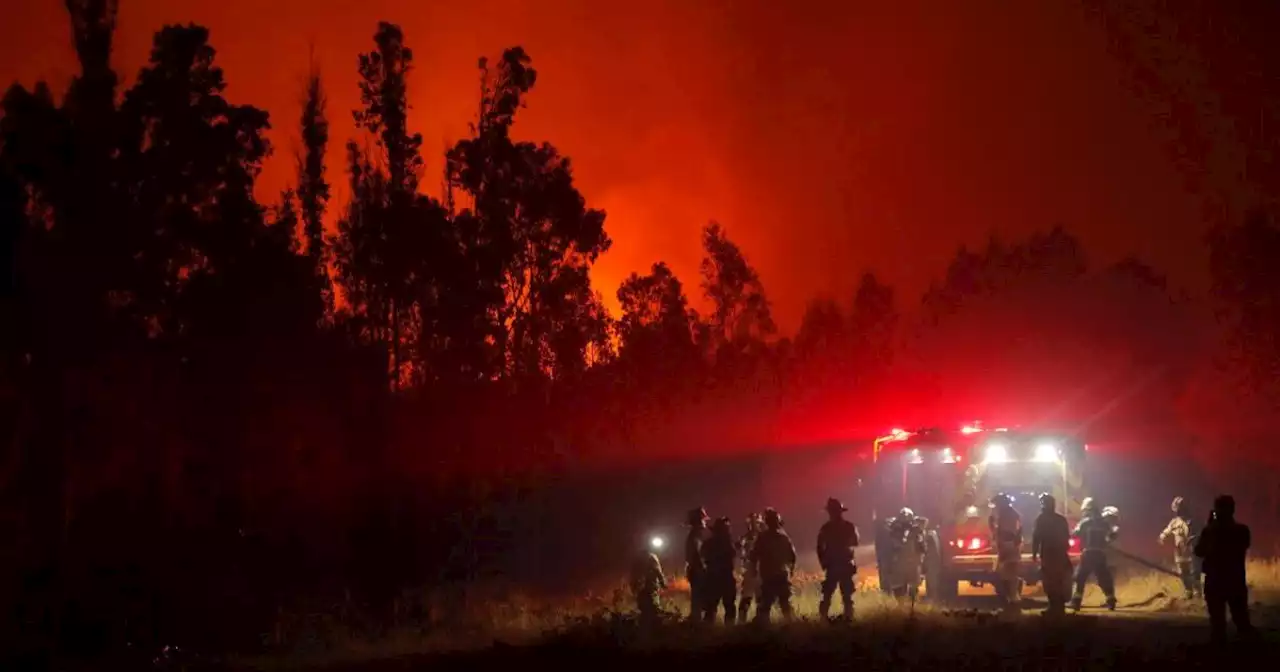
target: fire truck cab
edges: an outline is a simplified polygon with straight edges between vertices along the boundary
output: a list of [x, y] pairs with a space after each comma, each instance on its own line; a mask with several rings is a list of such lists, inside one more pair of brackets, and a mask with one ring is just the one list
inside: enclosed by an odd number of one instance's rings
[[[1011, 428], [986, 429], [976, 423], [951, 430], [933, 428], [910, 431], [896, 429], [874, 441], [871, 478], [863, 481], [864, 502], [868, 500], [878, 530], [905, 507], [929, 520], [941, 543], [941, 551], [925, 570], [925, 591], [943, 600], [955, 598], [962, 582], [978, 587], [996, 581], [996, 556], [989, 527], [990, 499], [998, 492], [1008, 494], [1021, 517], [1024, 537], [1020, 574], [1026, 584], [1039, 583], [1039, 567], [1031, 561], [1031, 543], [1035, 520], [1040, 511], [1039, 494], [1047, 492], [1055, 497], [1058, 509], [1072, 526], [1078, 521], [1084, 496], [1083, 469], [1086, 446], [1074, 437], [1061, 433]], [[1077, 540], [1072, 538], [1070, 552], [1078, 555]]]

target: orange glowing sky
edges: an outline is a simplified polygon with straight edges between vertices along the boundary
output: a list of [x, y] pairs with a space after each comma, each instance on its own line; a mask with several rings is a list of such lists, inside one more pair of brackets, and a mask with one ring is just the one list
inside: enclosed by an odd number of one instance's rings
[[[411, 80], [412, 126], [424, 134], [430, 186], [440, 172], [439, 152], [464, 133], [477, 105], [477, 58], [520, 43], [531, 53], [540, 78], [517, 128], [522, 137], [549, 140], [574, 159], [578, 181], [590, 204], [606, 210], [614, 247], [597, 266], [595, 281], [611, 303], [621, 277], [666, 259], [696, 295], [699, 227], [711, 218], [721, 221], [758, 267], [785, 329], [795, 328], [807, 300], [817, 292], [848, 298], [860, 271], [869, 267], [913, 296], [924, 288], [961, 243], [981, 243], [992, 229], [1011, 235], [1061, 222], [1082, 236], [1101, 262], [1137, 252], [1194, 288], [1203, 284], [1204, 259], [1197, 248], [1207, 221], [1249, 207], [1265, 174], [1257, 165], [1263, 120], [1280, 115], [1258, 83], [1276, 75], [1265, 64], [1236, 33], [1267, 22], [1190, 15], [1170, 18], [1140, 9], [1143, 1], [998, 0], [871, 2], [516, 0], [122, 0], [115, 64], [129, 81], [144, 61], [154, 29], [169, 21], [208, 25], [234, 101], [262, 106], [272, 113], [276, 154], [259, 186], [267, 198], [290, 182], [299, 102], [311, 44], [329, 89], [333, 132], [330, 180], [342, 186], [342, 145], [353, 132], [349, 111], [356, 105], [355, 64], [381, 18], [401, 23], [418, 62]], [[0, 80], [47, 78], [61, 86], [75, 70], [67, 23], [59, 0], [8, 0], [0, 27]], [[1184, 44], [1153, 38], [1176, 33]]]

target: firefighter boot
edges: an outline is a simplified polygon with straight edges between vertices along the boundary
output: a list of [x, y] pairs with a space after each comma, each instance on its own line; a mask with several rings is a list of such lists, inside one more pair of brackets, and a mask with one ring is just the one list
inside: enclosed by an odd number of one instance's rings
[[830, 621], [829, 613], [831, 602], [827, 597], [819, 601], [819, 616], [822, 621]]
[[1070, 609], [1074, 611], [1079, 611], [1082, 606], [1083, 596], [1080, 592], [1076, 592], [1071, 599], [1069, 605]]

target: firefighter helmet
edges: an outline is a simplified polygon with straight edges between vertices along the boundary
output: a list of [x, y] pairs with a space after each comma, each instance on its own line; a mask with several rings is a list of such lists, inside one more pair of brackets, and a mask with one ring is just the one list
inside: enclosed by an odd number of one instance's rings
[[774, 508], [766, 508], [763, 518], [766, 525], [771, 528], [779, 528], [783, 526], [783, 521], [781, 516]]
[[1172, 500], [1171, 507], [1171, 511], [1178, 515], [1182, 515], [1186, 507], [1185, 501], [1182, 496], [1177, 496]]
[[992, 508], [1011, 506], [1013, 501], [1012, 497], [1005, 493], [1001, 492], [993, 496], [990, 501], [990, 504]]
[[1053, 495], [1047, 492], [1039, 494], [1039, 500], [1043, 510], [1050, 511], [1056, 510], [1056, 500]]
[[687, 513], [686, 524], [692, 526], [700, 526], [710, 519], [704, 507], [701, 507], [692, 509]]

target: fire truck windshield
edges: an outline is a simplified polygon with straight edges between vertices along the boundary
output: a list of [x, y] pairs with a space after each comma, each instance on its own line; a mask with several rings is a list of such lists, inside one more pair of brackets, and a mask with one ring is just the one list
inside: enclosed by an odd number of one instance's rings
[[1051, 489], [1052, 485], [1027, 485], [1010, 487], [1006, 486], [1002, 487], [992, 484], [999, 491], [1009, 495], [1013, 501], [1013, 506], [1021, 518], [1025, 527], [1029, 530], [1031, 523], [1039, 514], [1040, 509], [1038, 500], [1039, 494]]

